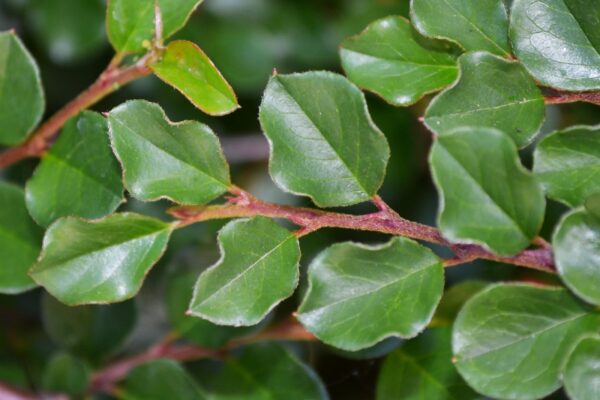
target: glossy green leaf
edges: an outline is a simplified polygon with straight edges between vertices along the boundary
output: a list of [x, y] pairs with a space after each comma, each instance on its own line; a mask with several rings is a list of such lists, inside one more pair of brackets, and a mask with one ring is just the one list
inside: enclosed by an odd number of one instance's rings
[[376, 396], [378, 400], [402, 399], [407, 400], [462, 400], [475, 399], [479, 397], [466, 384], [460, 376], [452, 362], [451, 337], [451, 328], [437, 328], [428, 331], [407, 343], [386, 357], [380, 370], [377, 383]]
[[[106, 21], [109, 40], [118, 53], [126, 53], [139, 52], [148, 47], [155, 34], [155, 2], [151, 0], [108, 0], [107, 15]], [[203, 0], [158, 0], [162, 19], [163, 38], [168, 38], [183, 27], [192, 13]]]
[[120, 392], [119, 398], [126, 400], [163, 400], [167, 399], [188, 400], [200, 400], [208, 398], [194, 380], [183, 367], [174, 361], [165, 359], [160, 359], [147, 362], [136, 367], [129, 373]]
[[359, 89], [342, 76], [327, 72], [308, 72], [303, 74], [275, 75], [270, 79], [260, 109], [260, 120], [262, 128], [271, 145], [270, 173], [275, 182], [286, 191], [311, 197], [317, 206], [328, 207], [349, 205], [369, 200], [374, 195], [382, 184], [389, 155], [389, 149], [386, 139], [370, 118], [364, 97]]
[[526, 248], [539, 231], [544, 217], [545, 200], [541, 188], [532, 175], [521, 165], [515, 145], [507, 135], [497, 130], [489, 128], [458, 128], [437, 138], [431, 151], [430, 162], [434, 181], [440, 194], [440, 205], [438, 213], [438, 225], [446, 238], [454, 242], [483, 244], [497, 254], [506, 255], [513, 255]]
[[221, 251], [221, 258], [218, 262], [201, 274], [196, 284], [193, 297], [189, 307], [189, 313], [221, 325], [247, 326], [257, 324], [281, 301], [291, 295], [297, 285], [299, 275], [298, 266], [300, 255], [298, 240], [294, 235], [270, 219], [263, 217], [257, 217], [250, 219], [238, 220], [228, 223], [219, 233], [218, 239]]
[[583, 299], [591, 303], [600, 304], [600, 218], [589, 213], [582, 209], [577, 209], [566, 215], [559, 223], [553, 237], [553, 245], [556, 264], [558, 272], [565, 283], [570, 289]]
[[443, 296], [437, 308], [431, 323], [430, 326], [451, 326], [463, 305], [468, 300], [487, 286], [488, 282], [476, 280], [469, 280], [454, 285], [444, 292]]
[[43, 232], [30, 217], [25, 206], [25, 195], [20, 187], [0, 181], [0, 293], [11, 294], [17, 294], [32, 288], [36, 285], [28, 275], [27, 271], [35, 261], [40, 252]]
[[542, 184], [547, 194], [551, 198], [565, 203], [570, 206], [579, 206], [583, 204], [587, 197], [595, 193], [600, 193], [600, 136], [600, 126], [593, 127], [587, 126], [575, 126], [552, 134], [546, 137], [538, 144], [534, 154], [534, 171]]
[[600, 327], [600, 315], [571, 295], [567, 290], [560, 288], [539, 287], [522, 284], [498, 284], [487, 288], [470, 299], [460, 313], [454, 325], [453, 346], [457, 368], [469, 385], [482, 394], [495, 398], [518, 399], [537, 399], [550, 394], [561, 386], [561, 369], [577, 339], [587, 333], [596, 332]]
[[566, 90], [578, 91], [600, 89], [600, 7], [597, 0], [514, 0], [511, 12], [510, 34], [515, 54], [532, 75], [544, 85]]
[[509, 134], [519, 147], [527, 145], [535, 136], [543, 123], [545, 112], [544, 98], [540, 90], [524, 68], [519, 63], [508, 61], [485, 52], [466, 53], [460, 57], [459, 62], [461, 74], [456, 83], [436, 97], [430, 104], [425, 115], [424, 122], [429, 129], [438, 135], [442, 135], [456, 128], [464, 126], [495, 128]]
[[125, 185], [128, 191], [136, 198], [145, 201], [152, 201], [165, 198], [184, 204], [201, 204], [212, 200], [226, 192], [230, 185], [229, 170], [217, 138], [209, 127], [194, 121], [175, 123], [170, 122], [160, 107], [156, 104], [141, 100], [133, 100], [125, 103], [112, 110], [108, 116], [111, 144], [123, 168]]
[[120, 167], [111, 150], [108, 137], [106, 120], [99, 114], [87, 111], [68, 121], [57, 141], [44, 156], [26, 187], [26, 199], [27, 207], [33, 218], [42, 226], [48, 226], [58, 218], [66, 216], [77, 216], [85, 218], [100, 218], [116, 210], [123, 200], [123, 188]]
[[597, 335], [584, 338], [578, 343], [572, 352], [564, 368], [564, 383], [567, 394], [571, 400], [595, 400], [600, 398], [600, 336]]
[[407, 19], [392, 16], [374, 22], [361, 33], [346, 40], [342, 43], [340, 51], [342, 65], [349, 79], [360, 87], [378, 94], [393, 106], [406, 106], [414, 103], [425, 95], [436, 91], [452, 83], [458, 75], [455, 55], [450, 53], [451, 47], [444, 43], [424, 38], [414, 31]]
[[45, 390], [49, 392], [67, 394], [75, 398], [84, 393], [87, 387], [90, 376], [90, 366], [84, 361], [67, 353], [59, 353], [50, 359], [44, 370], [42, 381], [42, 385]]
[[38, 261], [30, 270], [31, 277], [51, 294], [62, 302], [69, 305], [118, 302], [132, 297], [138, 292], [147, 273], [164, 252], [172, 229], [171, 225], [155, 219], [132, 213], [112, 214], [102, 220], [88, 221], [71, 217], [63, 218], [52, 224], [45, 234], [42, 253]]
[[298, 320], [313, 334], [326, 343], [350, 351], [356, 351], [370, 346], [388, 337], [394, 336], [406, 338], [414, 336], [425, 328], [431, 319], [442, 294], [444, 282], [443, 268], [439, 258], [428, 249], [409, 239], [397, 237], [385, 244], [377, 246], [366, 246], [350, 242], [333, 245], [316, 257], [309, 267], [309, 289], [298, 311]]
[[57, 345], [77, 355], [96, 362], [107, 358], [120, 348], [135, 326], [136, 318], [136, 307], [134, 302], [130, 301], [109, 305], [95, 305], [72, 307], [63, 304], [46, 293], [42, 298], [42, 318], [45, 331]]
[[179, 91], [198, 108], [211, 115], [225, 115], [239, 108], [236, 96], [232, 88], [205, 53], [193, 43], [188, 41], [179, 40], [169, 43], [161, 57], [158, 61], [151, 65], [153, 72], [161, 79]]
[[24, 140], [40, 120], [44, 110], [44, 96], [39, 72], [36, 62], [13, 31], [0, 32], [0, 145], [14, 145]]
[[468, 51], [476, 51], [481, 50], [504, 56], [510, 55], [510, 47], [508, 37], [508, 21], [507, 12], [502, 0], [411, 0], [411, 19], [416, 28], [424, 35], [432, 37], [451, 39]]
[[210, 382], [210, 398], [214, 400], [268, 400], [275, 399], [298, 400], [327, 400], [328, 396], [324, 386], [315, 372], [279, 345], [263, 343], [244, 347], [241, 351], [241, 355], [227, 360], [224, 370]]

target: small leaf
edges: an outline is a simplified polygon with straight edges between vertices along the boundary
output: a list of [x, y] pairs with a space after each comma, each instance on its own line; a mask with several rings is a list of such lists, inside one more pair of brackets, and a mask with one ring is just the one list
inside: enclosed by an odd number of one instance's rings
[[22, 142], [33, 129], [41, 119], [44, 109], [44, 97], [39, 70], [35, 61], [23, 44], [13, 31], [0, 32], [0, 51], [2, 68], [0, 72], [0, 145], [10, 146]]
[[61, 219], [52, 224], [45, 234], [42, 253], [38, 261], [30, 270], [31, 277], [51, 294], [62, 302], [69, 305], [118, 302], [131, 298], [138, 292], [147, 273], [164, 252], [172, 229], [171, 225], [155, 219], [132, 213], [112, 214], [101, 220], [87, 221], [71, 217]]
[[66, 216], [77, 216], [85, 218], [100, 218], [115, 211], [123, 200], [123, 187], [121, 182], [120, 167], [111, 150], [108, 138], [106, 121], [100, 114], [86, 111], [67, 122], [58, 140], [44, 156], [26, 187], [26, 201], [29, 212], [39, 225], [48, 226], [58, 218]]
[[442, 294], [444, 282], [443, 268], [439, 258], [428, 249], [409, 239], [396, 237], [386, 244], [370, 247], [350, 242], [333, 245], [316, 257], [309, 267], [309, 289], [298, 311], [298, 319], [309, 331], [326, 343], [345, 350], [354, 351], [366, 348], [391, 336], [406, 338], [412, 337], [424, 329], [430, 320]]
[[545, 200], [541, 188], [530, 173], [521, 165], [515, 145], [508, 136], [497, 130], [489, 128], [472, 128], [467, 127], [456, 129], [437, 138], [431, 151], [430, 162], [434, 181], [440, 194], [440, 205], [438, 213], [438, 224], [445, 237], [453, 242], [482, 244], [490, 248], [495, 253], [503, 255], [513, 255], [526, 248], [539, 231], [544, 217]]
[[559, 223], [553, 237], [553, 246], [557, 269], [563, 281], [573, 292], [586, 301], [595, 304], [600, 304], [600, 218], [593, 215], [582, 209], [576, 209], [565, 216]]
[[188, 41], [179, 40], [169, 43], [160, 59], [151, 65], [151, 69], [159, 78], [179, 91], [198, 108], [210, 115], [224, 115], [232, 112], [239, 108], [236, 96], [231, 87], [205, 53], [193, 43]]
[[600, 193], [600, 152], [600, 126], [593, 127], [587, 126], [577, 126], [555, 132], [546, 137], [538, 144], [534, 154], [534, 171], [550, 198], [560, 201], [570, 206], [574, 207], [582, 205], [587, 198], [595, 193]]
[[476, 280], [472, 280], [459, 283], [452, 286], [447, 290], [445, 292], [437, 308], [430, 326], [451, 326], [463, 305], [468, 300], [474, 295], [479, 292], [487, 286], [488, 282]]
[[9, 294], [18, 294], [36, 286], [26, 272], [35, 261], [40, 252], [43, 232], [30, 217], [25, 206], [25, 195], [20, 187], [0, 181], [0, 293]]
[[298, 266], [300, 255], [298, 240], [294, 235], [270, 219], [263, 217], [257, 217], [250, 219], [231, 221], [220, 232], [218, 238], [221, 251], [221, 258], [218, 262], [201, 274], [196, 284], [189, 312], [193, 315], [203, 318], [220, 325], [249, 326], [259, 323], [273, 307], [292, 294], [298, 282], [299, 273]]
[[416, 28], [423, 34], [430, 37], [451, 39], [468, 51], [476, 51], [481, 50], [507, 57], [510, 53], [510, 46], [508, 40], [508, 19], [506, 10], [502, 0], [411, 0], [411, 19]]
[[571, 400], [595, 400], [600, 398], [600, 336], [596, 335], [583, 338], [576, 346], [572, 352], [564, 368], [564, 381], [566, 392]]
[[125, 103], [112, 110], [108, 116], [110, 137], [113, 149], [123, 167], [125, 186], [132, 196], [143, 201], [152, 201], [165, 198], [184, 204], [201, 204], [211, 201], [227, 191], [230, 185], [229, 169], [217, 138], [209, 127], [194, 121], [175, 123], [170, 122], [160, 107], [156, 104], [141, 100], [133, 100]]
[[580, 91], [600, 89], [600, 31], [598, 22], [600, 18], [600, 8], [597, 3], [586, 0], [514, 0], [511, 11], [510, 34], [515, 54], [531, 74], [544, 85], [565, 90]]
[[90, 376], [90, 366], [82, 360], [67, 353], [59, 353], [54, 356], [45, 367], [42, 381], [42, 385], [45, 390], [49, 392], [68, 394], [74, 398], [79, 398], [86, 390]]
[[519, 63], [508, 61], [484, 52], [466, 53], [460, 57], [459, 62], [461, 72], [459, 81], [436, 97], [430, 104], [425, 115], [424, 122], [430, 130], [439, 135], [443, 135], [455, 128], [464, 126], [496, 128], [510, 135], [519, 148], [527, 145], [538, 132], [544, 120], [545, 110], [544, 99], [540, 90], [524, 68]]
[[548, 288], [519, 284], [500, 284], [488, 287], [470, 299], [460, 313], [454, 325], [453, 346], [457, 368], [468, 384], [480, 393], [493, 398], [534, 399], [545, 397], [561, 386], [561, 369], [573, 345], [581, 335], [598, 331], [600, 327], [600, 315], [592, 309], [579, 301], [567, 291], [561, 288]]
[[188, 400], [200, 400], [209, 398], [203, 392], [194, 380], [183, 367], [174, 361], [166, 359], [157, 359], [137, 366], [129, 373], [119, 394], [119, 398], [126, 400], [163, 400], [167, 399]]
[[271, 145], [270, 173], [275, 182], [286, 191], [311, 197], [317, 206], [326, 207], [349, 205], [369, 200], [374, 195], [382, 184], [389, 155], [389, 148], [385, 137], [372, 121], [368, 113], [365, 98], [359, 89], [342, 76], [327, 72], [309, 72], [301, 74], [275, 75], [270, 79], [260, 109], [260, 120], [262, 128]]
[[461, 378], [452, 362], [451, 339], [451, 330], [447, 328], [436, 328], [426, 332], [415, 339], [411, 340], [385, 358], [377, 382], [377, 400], [397, 399], [410, 400], [461, 400], [476, 399], [480, 397], [472, 391]]
[[424, 38], [412, 29], [410, 24], [405, 18], [392, 16], [373, 22], [360, 34], [347, 39], [342, 43], [340, 53], [343, 67], [349, 79], [360, 87], [378, 94], [391, 104], [397, 106], [405, 106], [413, 104], [425, 95], [436, 91], [452, 83], [457, 78], [456, 56], [448, 52], [451, 48], [444, 43]]
[[[107, 13], [107, 31], [109, 40], [118, 53], [129, 53], [140, 52], [147, 48], [155, 33], [155, 2], [151, 0], [108, 0]], [[163, 28], [162, 36], [165, 40], [183, 27], [193, 12], [204, 0], [158, 0], [161, 13]]]

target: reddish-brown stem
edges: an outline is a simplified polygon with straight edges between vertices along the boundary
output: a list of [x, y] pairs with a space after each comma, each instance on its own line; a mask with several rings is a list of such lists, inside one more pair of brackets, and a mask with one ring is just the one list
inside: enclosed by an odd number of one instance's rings
[[66, 395], [60, 394], [54, 394], [40, 393], [38, 394], [29, 392], [22, 389], [13, 387], [4, 383], [0, 382], [0, 399], [5, 400], [67, 400], [70, 398]]
[[564, 92], [555, 90], [551, 90], [545, 97], [545, 104], [562, 104], [576, 102], [585, 102], [597, 105], [600, 105], [600, 92]]

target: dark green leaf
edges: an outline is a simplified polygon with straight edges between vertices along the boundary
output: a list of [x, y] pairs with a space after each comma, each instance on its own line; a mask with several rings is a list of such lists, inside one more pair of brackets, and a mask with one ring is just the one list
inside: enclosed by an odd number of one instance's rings
[[534, 137], [543, 123], [545, 111], [544, 99], [539, 88], [521, 65], [484, 52], [466, 53], [460, 57], [459, 62], [461, 72], [459, 81], [436, 97], [430, 104], [426, 112], [424, 122], [430, 130], [439, 135], [443, 135], [455, 128], [464, 126], [496, 128], [510, 135], [519, 147], [527, 145]]
[[53, 357], [46, 366], [44, 370], [42, 385], [47, 392], [64, 393], [69, 395], [75, 397], [84, 393], [87, 387], [90, 376], [90, 366], [82, 360], [67, 353], [59, 353]]
[[297, 285], [299, 275], [298, 266], [300, 255], [298, 240], [294, 235], [270, 219], [263, 217], [256, 217], [251, 219], [238, 220], [228, 223], [219, 233], [218, 239], [221, 251], [221, 259], [200, 275], [194, 290], [194, 295], [189, 307], [189, 313], [221, 325], [248, 326], [258, 323], [282, 300], [290, 296]]
[[389, 148], [385, 137], [374, 124], [369, 116], [364, 97], [360, 90], [342, 76], [327, 72], [308, 72], [302, 74], [274, 75], [269, 82], [260, 109], [260, 120], [262, 128], [270, 143], [271, 148], [270, 173], [275, 182], [286, 191], [311, 197], [318, 206], [328, 207], [349, 205], [369, 200], [374, 195], [382, 184], [389, 155]]
[[454, 242], [484, 244], [494, 252], [503, 255], [512, 255], [526, 248], [539, 231], [544, 215], [545, 201], [541, 188], [530, 173], [521, 165], [515, 145], [507, 135], [497, 130], [489, 128], [467, 128], [456, 129], [437, 138], [433, 146], [430, 158], [432, 173], [441, 197], [438, 218], [438, 224], [445, 237]]
[[309, 289], [298, 311], [298, 319], [306, 328], [324, 342], [345, 350], [354, 351], [366, 348], [388, 337], [395, 336], [406, 338], [415, 336], [429, 323], [442, 294], [444, 281], [443, 268], [439, 258], [428, 249], [409, 239], [397, 237], [386, 244], [370, 247], [350, 242], [333, 245], [316, 257], [309, 267]]
[[488, 285], [488, 282], [476, 280], [465, 281], [452, 286], [450, 289], [446, 290], [437, 308], [431, 323], [430, 326], [451, 326], [460, 310], [465, 302]]
[[600, 315], [579, 301], [563, 288], [539, 287], [521, 284], [501, 284], [491, 286], [471, 298], [460, 313], [454, 325], [453, 346], [457, 368], [469, 385], [482, 394], [495, 398], [524, 399], [542, 398], [559, 388], [561, 384], [561, 370], [572, 347], [578, 338], [587, 333], [596, 332], [600, 329]]
[[342, 44], [340, 52], [343, 67], [349, 79], [362, 88], [369, 90], [379, 95], [392, 105], [405, 106], [415, 103], [426, 94], [434, 92], [452, 83], [458, 75], [455, 55], [449, 53], [450, 47], [443, 43], [424, 38], [412, 29], [409, 22], [401, 17], [387, 17], [371, 24], [360, 34], [345, 40]]
[[44, 110], [44, 98], [39, 71], [36, 62], [13, 31], [0, 32], [0, 62], [2, 66], [0, 73], [0, 145], [14, 145], [24, 140], [40, 120]]
[[511, 13], [510, 34], [515, 54], [534, 77], [544, 85], [566, 90], [578, 91], [600, 89], [600, 7], [597, 0], [514, 0]]
[[564, 368], [564, 382], [566, 391], [571, 400], [597, 400], [600, 396], [600, 336], [597, 335], [584, 338], [578, 343], [572, 352]]
[[116, 302], [131, 298], [138, 292], [147, 273], [164, 252], [173, 226], [155, 219], [132, 213], [112, 214], [101, 220], [87, 221], [71, 217], [63, 218], [52, 224], [45, 234], [42, 253], [38, 261], [30, 270], [30, 274], [35, 281], [46, 288], [48, 292], [65, 304], [71, 305]]
[[229, 169], [224, 157], [218, 140], [209, 127], [194, 121], [175, 123], [170, 122], [158, 104], [140, 100], [134, 100], [125, 103], [112, 110], [108, 117], [111, 141], [116, 155], [123, 167], [125, 186], [132, 196], [144, 201], [152, 201], [165, 198], [184, 204], [201, 204], [212, 200], [226, 192], [230, 185]]

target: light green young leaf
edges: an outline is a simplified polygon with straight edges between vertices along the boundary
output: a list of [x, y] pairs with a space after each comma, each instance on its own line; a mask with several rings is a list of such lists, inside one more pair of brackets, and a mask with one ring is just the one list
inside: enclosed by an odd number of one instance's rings
[[358, 35], [348, 38], [342, 43], [340, 51], [342, 65], [349, 79], [360, 87], [378, 94], [393, 106], [405, 106], [413, 104], [425, 95], [436, 91], [452, 83], [458, 75], [455, 55], [450, 52], [452, 50], [448, 44], [421, 37], [411, 26], [407, 20], [401, 17], [392, 16], [374, 22]]
[[238, 220], [228, 223], [220, 232], [218, 238], [221, 251], [221, 258], [218, 262], [201, 274], [196, 284], [193, 297], [189, 307], [189, 313], [221, 325], [248, 326], [256, 324], [262, 320], [273, 307], [292, 294], [298, 282], [299, 273], [298, 268], [300, 253], [298, 239], [291, 233], [270, 219], [263, 217], [256, 217], [251, 219]]
[[538, 132], [544, 120], [545, 108], [544, 98], [540, 90], [524, 68], [518, 63], [509, 61], [485, 52], [466, 53], [460, 57], [459, 62], [461, 73], [456, 83], [436, 97], [430, 104], [425, 114], [424, 123], [433, 132], [441, 136], [455, 128], [463, 126], [496, 128], [510, 135], [519, 148], [528, 144]]
[[424, 329], [430, 320], [443, 292], [444, 278], [441, 261], [428, 249], [409, 239], [396, 237], [386, 244], [370, 247], [350, 242], [333, 245], [316, 257], [309, 267], [309, 289], [298, 311], [298, 319], [309, 331], [326, 343], [345, 350], [354, 351], [366, 348], [388, 337], [395, 336], [405, 338], [412, 337]]
[[544, 85], [560, 89], [575, 91], [595, 90], [600, 89], [600, 22], [600, 6], [596, 0], [514, 0], [511, 11], [510, 34], [515, 54], [531, 74]]
[[25, 195], [20, 187], [0, 181], [0, 293], [9, 294], [17, 294], [33, 288], [35, 284], [28, 275], [27, 271], [35, 261], [40, 252], [42, 240], [43, 230], [30, 218], [25, 205]]
[[23, 44], [13, 31], [0, 32], [0, 145], [8, 146], [17, 144], [24, 140], [40, 120], [44, 110], [44, 97], [39, 70], [35, 61]]
[[438, 213], [438, 224], [445, 237], [453, 242], [482, 244], [488, 247], [494, 252], [501, 255], [513, 255], [526, 248], [539, 231], [544, 217], [545, 201], [541, 188], [532, 175], [521, 165], [515, 145], [507, 135], [497, 130], [489, 128], [472, 128], [466, 127], [456, 129], [437, 138], [433, 146], [430, 157], [430, 163], [434, 181], [440, 194], [440, 205]]
[[545, 138], [537, 145], [534, 155], [534, 171], [549, 197], [573, 207], [583, 205], [586, 199], [593, 194], [600, 193], [600, 146], [600, 126], [577, 126], [555, 132]]
[[85, 111], [67, 122], [58, 140], [44, 156], [26, 187], [26, 201], [29, 212], [39, 225], [48, 226], [58, 218], [66, 216], [77, 216], [85, 218], [100, 218], [115, 211], [123, 200], [123, 189], [119, 164], [112, 154], [107, 133], [107, 122], [101, 115], [90, 111]]
[[582, 339], [576, 346], [569, 357], [564, 369], [564, 383], [566, 392], [571, 400], [597, 400], [600, 396], [600, 336], [594, 335]]
[[232, 112], [239, 108], [236, 96], [232, 88], [205, 53], [192, 42], [181, 40], [170, 42], [160, 59], [151, 65], [151, 69], [159, 78], [179, 91], [198, 108], [210, 115], [224, 115]]
[[350, 205], [369, 200], [374, 195], [382, 184], [389, 155], [389, 148], [385, 137], [372, 121], [368, 113], [365, 98], [359, 89], [342, 76], [327, 72], [309, 72], [301, 74], [276, 75], [271, 78], [265, 92], [260, 109], [260, 124], [271, 145], [270, 173], [275, 182], [286, 191], [311, 197], [317, 206], [328, 207]]
[[159, 220], [132, 213], [121, 213], [111, 215], [101, 220], [87, 221], [71, 217], [63, 218], [52, 224], [45, 234], [42, 253], [38, 261], [30, 270], [31, 277], [51, 294], [65, 304], [71, 305], [119, 302], [132, 297], [138, 292], [147, 273], [164, 252], [173, 226]]
[[66, 353], [59, 353], [52, 357], [44, 369], [42, 380], [42, 385], [45, 391], [52, 393], [63, 393], [67, 394], [73, 398], [78, 398], [84, 394], [88, 384], [91, 372], [91, 368], [85, 361]]
[[600, 218], [582, 209], [576, 209], [565, 216], [559, 223], [553, 237], [553, 245], [556, 264], [558, 272], [565, 283], [573, 292], [586, 301], [600, 306]]
[[430, 37], [451, 39], [468, 51], [486, 51], [503, 56], [510, 56], [510, 47], [508, 37], [508, 19], [506, 9], [502, 0], [411, 0], [411, 19], [416, 28], [423, 34]]
[[470, 389], [459, 375], [452, 361], [451, 340], [451, 328], [435, 328], [406, 343], [400, 348], [386, 357], [381, 368], [377, 382], [376, 399], [381, 400], [399, 399], [408, 400], [466, 400], [479, 398], [479, 396]]
[[211, 201], [227, 191], [230, 185], [229, 169], [224, 157], [218, 140], [209, 127], [194, 121], [175, 123], [170, 122], [159, 105], [142, 100], [133, 100], [120, 105], [111, 111], [108, 118], [110, 137], [113, 149], [123, 168], [125, 186], [132, 196], [143, 201], [151, 201], [166, 198], [179, 203], [190, 204], [201, 204]]
[[[110, 41], [117, 53], [133, 53], [143, 51], [154, 37], [155, 33], [155, 0], [108, 0], [106, 24], [109, 41]], [[193, 12], [204, 0], [158, 0], [162, 19], [162, 35], [165, 40], [183, 27]]]
[[600, 314], [576, 299], [566, 289], [542, 287], [520, 284], [500, 284], [488, 287], [470, 299], [460, 313], [454, 325], [453, 346], [457, 368], [469, 385], [480, 393], [493, 398], [502, 398], [519, 400], [542, 398], [561, 387], [561, 370], [576, 340], [587, 333], [597, 332], [600, 327]]

